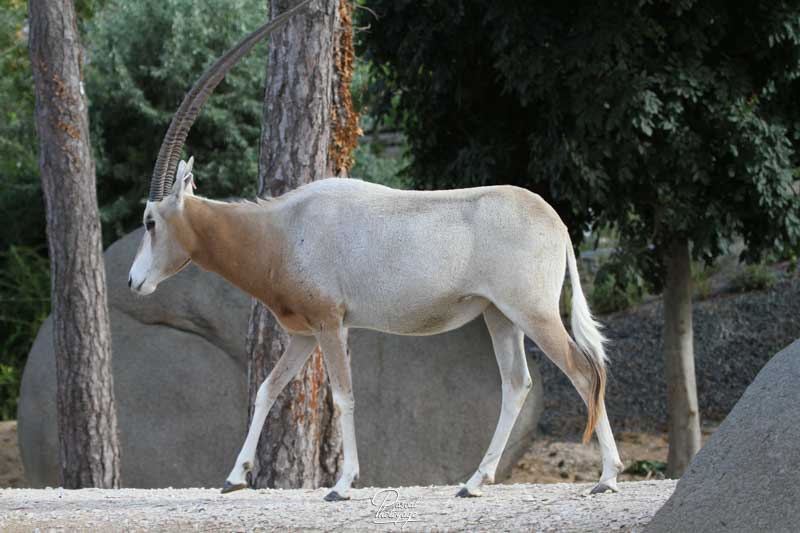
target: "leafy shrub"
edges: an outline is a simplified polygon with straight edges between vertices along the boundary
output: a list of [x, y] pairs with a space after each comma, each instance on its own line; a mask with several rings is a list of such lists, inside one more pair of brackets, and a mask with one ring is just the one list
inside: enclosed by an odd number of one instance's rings
[[633, 475], [642, 476], [649, 478], [664, 479], [666, 472], [666, 463], [655, 460], [637, 460], [625, 469], [624, 473]]
[[[85, 73], [94, 151], [97, 162], [98, 197], [105, 245], [140, 223], [142, 205], [159, 144], [174, 112], [188, 88], [211, 61], [266, 19], [266, 5], [259, 0], [144, 0], [136, 3], [119, 0], [79, 0], [76, 4], [88, 57]], [[49, 284], [46, 255], [45, 220], [38, 169], [33, 112], [34, 103], [33, 84], [25, 35], [27, 1], [9, 0], [0, 7], [0, 179], [0, 215], [0, 303], [0, 418], [14, 417], [21, 372], [31, 344], [48, 309]], [[187, 151], [198, 157], [197, 173], [204, 196], [249, 196], [255, 191], [266, 46], [263, 42], [230, 73], [207, 105], [187, 143]]]
[[641, 302], [646, 291], [644, 281], [633, 267], [623, 262], [612, 259], [600, 267], [596, 275], [591, 295], [592, 309], [595, 313], [604, 314], [627, 309]]
[[637, 301], [625, 287], [621, 287], [613, 274], [611, 274], [595, 282], [592, 294], [592, 309], [595, 313], [604, 314], [631, 308]]
[[[109, 0], [87, 26], [88, 61], [86, 87], [90, 105], [90, 119], [97, 163], [98, 196], [104, 228], [104, 242], [108, 244], [140, 223], [142, 203], [147, 194], [149, 179], [162, 138], [174, 113], [186, 92], [205, 69], [228, 48], [267, 19], [266, 4], [260, 0], [143, 0], [139, 1]], [[188, 137], [184, 153], [195, 155], [199, 192], [208, 197], [254, 196], [256, 183], [267, 44], [262, 42], [232, 70], [208, 101]]]
[[0, 8], [0, 118], [0, 213], [2, 220], [0, 227], [0, 420], [15, 418], [20, 376], [26, 357], [42, 319], [46, 316], [48, 307], [49, 285], [46, 260], [43, 253], [45, 246], [45, 220], [37, 160], [37, 143], [33, 121], [34, 98], [33, 83], [25, 34], [27, 3], [23, 0], [7, 0]]
[[34, 249], [25, 247], [11, 246], [8, 251], [0, 255], [0, 336], [0, 419], [15, 419], [20, 377], [25, 360], [42, 321], [48, 316], [50, 304], [49, 298], [50, 290], [48, 261]]
[[731, 281], [732, 289], [737, 292], [744, 292], [767, 289], [775, 283], [776, 278], [772, 271], [766, 266], [761, 263], [748, 265], [734, 276]]
[[353, 177], [395, 188], [404, 189], [410, 188], [410, 181], [404, 176], [402, 172], [407, 164], [407, 159], [403, 157], [388, 157], [383, 147], [370, 144], [362, 143], [354, 150], [355, 164], [350, 173]]
[[698, 262], [692, 262], [692, 282], [695, 293], [700, 300], [704, 300], [710, 296], [712, 288], [711, 277], [718, 271], [718, 267], [715, 265], [708, 265]]
[[44, 211], [38, 174], [37, 151], [37, 141], [33, 121], [34, 100], [33, 83], [28, 52], [24, 35], [27, 12], [27, 3], [21, 0], [9, 0], [0, 9], [0, 100], [0, 200], [0, 212], [2, 219], [0, 226], [0, 252], [5, 252], [11, 244], [25, 243], [36, 246], [45, 244], [44, 229]]

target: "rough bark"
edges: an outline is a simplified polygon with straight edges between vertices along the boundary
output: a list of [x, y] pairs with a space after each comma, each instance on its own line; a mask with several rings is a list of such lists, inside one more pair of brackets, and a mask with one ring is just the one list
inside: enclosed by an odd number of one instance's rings
[[90, 147], [87, 105], [82, 82], [82, 54], [73, 3], [69, 1], [31, 0], [29, 4], [30, 36], [30, 51], [36, 94], [35, 119], [39, 142], [39, 163], [46, 208], [48, 246], [51, 268], [51, 284], [57, 383], [57, 402], [62, 486], [68, 488], [98, 487], [115, 488], [120, 486], [120, 463], [111, 364], [111, 342], [95, 178], [95, 169]]
[[693, 347], [691, 267], [689, 244], [687, 240], [676, 240], [669, 245], [665, 253], [666, 281], [664, 292], [664, 310], [665, 314], [664, 335], [664, 351], [668, 396], [668, 421], [669, 447], [667, 471], [668, 477], [678, 478], [683, 474], [694, 456], [700, 449], [701, 442]]
[[[298, 186], [330, 175], [329, 150], [331, 133], [333, 54], [338, 13], [338, 0], [320, 0], [315, 2], [270, 37], [258, 180], [259, 196], [278, 196]], [[341, 465], [341, 436], [321, 355], [317, 349], [304, 368], [278, 398], [268, 417], [259, 444], [251, 480], [254, 486], [287, 488], [316, 487], [334, 484]], [[253, 305], [247, 339], [251, 414], [257, 390], [282, 353], [288, 341], [285, 334], [267, 308], [257, 300]], [[270, 4], [271, 13], [280, 13], [296, 2], [273, 0]]]
[[335, 38], [331, 117], [331, 139], [329, 150], [330, 174], [338, 176], [347, 176], [355, 161], [353, 153], [358, 144], [358, 137], [363, 134], [358, 124], [359, 114], [353, 109], [350, 89], [352, 80], [355, 57], [353, 43], [353, 31], [352, 22], [353, 4], [349, 1], [340, 1], [338, 7], [338, 13]]

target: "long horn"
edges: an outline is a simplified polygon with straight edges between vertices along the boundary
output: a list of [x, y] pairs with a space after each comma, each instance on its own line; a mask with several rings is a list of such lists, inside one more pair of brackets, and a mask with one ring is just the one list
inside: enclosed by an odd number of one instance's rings
[[205, 103], [214, 90], [234, 65], [260, 41], [294, 14], [308, 4], [312, 0], [303, 0], [298, 5], [275, 17], [246, 37], [209, 67], [184, 98], [169, 127], [161, 146], [151, 179], [149, 200], [154, 202], [162, 199], [171, 185], [185, 140], [194, 121]]

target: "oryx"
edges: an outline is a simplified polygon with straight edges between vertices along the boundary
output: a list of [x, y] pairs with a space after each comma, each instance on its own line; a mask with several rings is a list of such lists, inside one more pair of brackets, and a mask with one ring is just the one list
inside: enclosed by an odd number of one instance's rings
[[[605, 372], [604, 340], [585, 300], [568, 231], [555, 211], [539, 196], [521, 188], [502, 186], [429, 192], [403, 191], [351, 179], [330, 178], [312, 183], [273, 200], [229, 203], [194, 196], [193, 161], [178, 163], [188, 130], [210, 93], [237, 61], [302, 4], [255, 31], [210, 67], [187, 95], [171, 123], [158, 155], [143, 220], [146, 231], [130, 272], [129, 285], [136, 294], [151, 294], [160, 282], [192, 263], [218, 274], [267, 305], [290, 337], [287, 349], [258, 391], [249, 433], [222, 492], [244, 488], [265, 418], [278, 394], [296, 374], [318, 344], [322, 350], [336, 407], [340, 408], [344, 457], [341, 477], [325, 499], [345, 499], [359, 472], [354, 425], [354, 410], [347, 336], [349, 328], [364, 328], [404, 335], [430, 335], [455, 329], [482, 314], [489, 329], [502, 380], [502, 408], [496, 430], [483, 460], [458, 496], [478, 496], [483, 484], [492, 482], [501, 454], [531, 385], [523, 343], [526, 334], [567, 374], [589, 408], [584, 440], [595, 430], [602, 450], [602, 475], [593, 492], [617, 489], [617, 475], [622, 468], [604, 406]], [[572, 341], [559, 315], [559, 298], [567, 267], [572, 287]]]

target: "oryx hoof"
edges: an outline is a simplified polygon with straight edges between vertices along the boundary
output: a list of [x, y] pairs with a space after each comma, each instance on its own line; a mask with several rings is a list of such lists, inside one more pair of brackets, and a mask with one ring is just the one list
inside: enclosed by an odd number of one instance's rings
[[243, 483], [233, 484], [226, 480], [222, 489], [221, 488], [221, 493], [224, 494], [228, 493], [247, 488], [247, 484]]
[[468, 487], [462, 487], [456, 495], [456, 497], [465, 498], [471, 498], [478, 497], [482, 496], [480, 492], [474, 492], [476, 493], [471, 492], [466, 488]]
[[325, 501], [331, 502], [342, 501], [346, 501], [351, 498], [348, 496], [344, 496], [340, 494], [336, 491], [330, 491], [324, 498]]
[[599, 482], [590, 492], [590, 494], [598, 494], [608, 492], [615, 492], [613, 493], [620, 492], [616, 484], [608, 484], [603, 482]]

